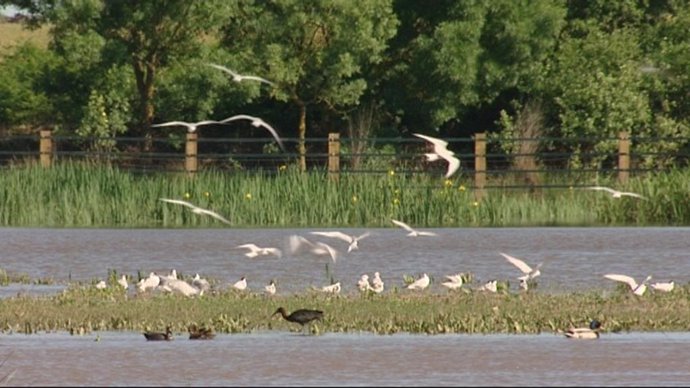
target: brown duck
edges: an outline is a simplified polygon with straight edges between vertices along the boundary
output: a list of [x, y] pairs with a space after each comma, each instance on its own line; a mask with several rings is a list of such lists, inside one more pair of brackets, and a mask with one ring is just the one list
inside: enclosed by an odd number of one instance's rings
[[170, 326], [166, 326], [166, 331], [165, 333], [161, 332], [154, 332], [148, 331], [143, 333], [143, 334], [148, 341], [169, 341], [173, 339], [172, 335], [172, 331]]

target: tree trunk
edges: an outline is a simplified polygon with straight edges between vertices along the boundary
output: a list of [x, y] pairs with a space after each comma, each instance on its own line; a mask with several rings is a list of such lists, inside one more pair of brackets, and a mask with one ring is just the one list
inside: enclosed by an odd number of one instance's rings
[[153, 99], [155, 91], [154, 87], [155, 69], [152, 65], [143, 63], [134, 58], [133, 65], [140, 101], [139, 110], [140, 108], [140, 117], [139, 119], [141, 127], [138, 132], [145, 137], [144, 147], [143, 151], [148, 152], [152, 151], [153, 145], [153, 138], [151, 130], [151, 125], [153, 121], [155, 111], [154, 110]]
[[306, 170], [306, 148], [305, 144], [306, 136], [306, 106], [302, 100], [296, 99], [296, 104], [298, 105], [299, 113], [298, 140], [298, 145], [299, 161], [300, 171], [305, 172]]

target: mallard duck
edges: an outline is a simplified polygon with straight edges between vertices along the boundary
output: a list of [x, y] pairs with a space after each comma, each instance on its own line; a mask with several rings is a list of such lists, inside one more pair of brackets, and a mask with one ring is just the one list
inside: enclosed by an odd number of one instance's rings
[[215, 336], [215, 334], [211, 328], [199, 328], [195, 325], [191, 325], [188, 327], [189, 337], [190, 340], [205, 339], [213, 339]]
[[143, 334], [147, 340], [152, 341], [160, 341], [164, 340], [169, 341], [173, 339], [172, 335], [172, 331], [170, 326], [166, 326], [166, 331], [165, 333], [159, 332], [152, 332], [148, 331], [143, 333]]
[[600, 321], [593, 319], [587, 328], [571, 328], [566, 331], [564, 335], [568, 338], [577, 339], [599, 339], [599, 330], [601, 326]]

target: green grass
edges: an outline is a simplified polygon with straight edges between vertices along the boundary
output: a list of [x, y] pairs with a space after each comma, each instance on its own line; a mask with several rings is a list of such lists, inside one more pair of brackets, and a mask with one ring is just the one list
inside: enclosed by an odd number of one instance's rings
[[112, 287], [101, 291], [91, 286], [71, 286], [66, 292], [50, 297], [15, 297], [0, 300], [0, 331], [26, 333], [65, 331], [76, 334], [110, 330], [132, 331], [161, 330], [170, 325], [175, 332], [185, 332], [189, 325], [209, 327], [219, 333], [247, 333], [271, 330], [301, 331], [300, 326], [272, 315], [278, 307], [285, 307], [289, 313], [299, 308], [324, 310], [324, 319], [311, 327], [312, 332], [368, 332], [377, 334], [410, 333], [436, 334], [453, 333], [485, 334], [490, 333], [524, 334], [529, 333], [556, 333], [574, 326], [586, 326], [594, 317], [603, 323], [603, 332], [636, 331], [687, 331], [690, 327], [690, 287], [678, 285], [674, 291], [666, 294], [649, 292], [642, 297], [634, 296], [628, 288], [620, 287], [610, 294], [599, 291], [555, 295], [530, 292], [492, 294], [466, 290], [438, 294], [416, 293], [395, 290], [379, 295], [328, 296], [314, 292], [285, 296], [269, 296], [231, 291], [224, 291], [192, 298], [169, 294], [126, 296], [123, 290]]
[[651, 200], [640, 200], [628, 197], [616, 200], [605, 193], [567, 187], [530, 192], [525, 190], [505, 189], [488, 190], [482, 200], [476, 201], [469, 179], [461, 177], [451, 180], [428, 175], [389, 174], [385, 176], [345, 174], [337, 181], [330, 180], [325, 172], [315, 171], [304, 173], [290, 167], [277, 173], [229, 173], [205, 171], [192, 178], [184, 174], [164, 174], [136, 175], [114, 168], [88, 164], [64, 162], [47, 169], [35, 164], [16, 165], [0, 173], [0, 226], [31, 227], [117, 227], [159, 228], [182, 227], [226, 227], [211, 217], [193, 214], [187, 207], [161, 202], [160, 198], [183, 199], [226, 216], [238, 228], [263, 227], [392, 227], [391, 217], [419, 227], [572, 226], [591, 226], [688, 225], [690, 221], [690, 170], [680, 170], [631, 179], [627, 187], [620, 187], [613, 181], [599, 180], [598, 184], [639, 192]]

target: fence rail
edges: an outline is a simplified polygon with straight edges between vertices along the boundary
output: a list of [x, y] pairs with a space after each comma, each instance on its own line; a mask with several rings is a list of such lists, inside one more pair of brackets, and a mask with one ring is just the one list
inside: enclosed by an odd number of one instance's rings
[[[609, 139], [496, 139], [480, 132], [469, 138], [446, 139], [461, 162], [461, 170], [453, 179], [462, 176], [481, 197], [485, 189], [497, 187], [534, 188], [576, 186], [583, 182], [605, 176], [626, 184], [631, 176], [662, 171], [670, 166], [686, 165], [690, 155], [683, 152], [665, 153], [644, 152], [643, 145], [647, 142], [668, 142], [672, 144], [688, 144], [690, 139], [646, 139], [632, 138], [624, 131], [618, 137]], [[279, 151], [271, 138], [201, 138], [198, 133], [187, 133], [184, 138], [153, 139], [155, 152], [141, 152], [142, 146], [147, 140], [143, 138], [86, 138], [74, 136], [56, 136], [49, 130], [41, 130], [37, 136], [17, 136], [0, 138], [0, 166], [39, 159], [40, 165], [47, 168], [59, 160], [86, 160], [114, 165], [123, 168], [142, 172], [182, 172], [192, 176], [201, 170], [217, 169], [229, 172], [244, 171], [275, 171], [298, 160], [299, 154]], [[424, 140], [416, 138], [381, 138], [369, 139], [343, 138], [337, 133], [330, 133], [327, 138], [306, 138], [308, 167], [324, 169], [331, 179], [338, 180], [342, 174], [386, 174], [392, 171], [405, 174], [437, 173], [443, 176], [444, 162], [426, 162], [423, 156], [427, 146]], [[596, 152], [592, 148], [578, 152], [580, 159], [598, 159], [599, 163], [594, 168], [585, 166], [575, 168], [569, 165], [574, 144], [594, 143], [595, 140], [616, 142], [615, 152]], [[513, 142], [570, 143], [533, 153], [507, 152], [500, 146], [507, 141]], [[671, 158], [676, 161], [663, 167], [645, 167], [641, 160], [648, 157]], [[298, 139], [282, 139], [288, 149], [296, 149]], [[546, 174], [560, 176], [555, 182], [547, 182], [539, 176]]]

